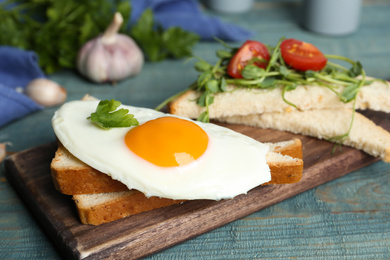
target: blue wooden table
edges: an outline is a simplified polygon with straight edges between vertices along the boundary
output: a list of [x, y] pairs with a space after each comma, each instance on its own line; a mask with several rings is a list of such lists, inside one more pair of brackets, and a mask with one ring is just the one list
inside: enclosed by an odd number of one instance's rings
[[[306, 259], [390, 259], [390, 164], [378, 162], [292, 198], [149, 257], [149, 259], [287, 259], [291, 258]], [[362, 62], [368, 75], [384, 79], [390, 79], [390, 0], [372, 0], [364, 2], [359, 30], [351, 35], [336, 37], [320, 35], [304, 30], [299, 22], [300, 15], [300, 1], [282, 1], [258, 1], [249, 13], [230, 15], [217, 14], [225, 21], [236, 23], [256, 33], [253, 39], [275, 45], [281, 36], [299, 39], [316, 44], [324, 53], [343, 55]], [[98, 85], [88, 82], [73, 71], [65, 71], [52, 75], [51, 78], [67, 88], [69, 101], [79, 99], [87, 93], [102, 99], [115, 98], [126, 104], [153, 108], [167, 97], [185, 88], [194, 81], [197, 75], [190, 62], [186, 63], [182, 60], [169, 60], [157, 63], [147, 63], [139, 76], [119, 83], [114, 86], [107, 84]], [[5, 177], [4, 165], [0, 164], [0, 259], [59, 259], [60, 255], [20, 199]], [[50, 142], [55, 140], [50, 120], [56, 108], [48, 108], [0, 128], [0, 142], [10, 142], [9, 151], [16, 152]], [[194, 54], [212, 62], [216, 61], [215, 51], [221, 47], [220, 43], [202, 42], [195, 47]]]

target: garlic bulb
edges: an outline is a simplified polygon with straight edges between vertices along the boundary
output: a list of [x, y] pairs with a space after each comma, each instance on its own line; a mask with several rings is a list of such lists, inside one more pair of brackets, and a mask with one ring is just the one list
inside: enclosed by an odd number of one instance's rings
[[115, 13], [113, 20], [109, 26], [103, 34], [87, 42], [80, 50], [78, 56], [77, 67], [80, 73], [84, 76], [95, 82], [112, 82], [119, 81], [128, 77], [134, 76], [141, 71], [144, 61], [143, 53], [133, 40], [125, 34], [118, 34], [118, 31], [123, 22], [123, 16], [119, 13]]
[[38, 78], [33, 80], [27, 85], [25, 90], [25, 94], [35, 101], [37, 103], [45, 107], [54, 106], [64, 103], [66, 99], [67, 95], [66, 89], [62, 87], [54, 81], [44, 78]]

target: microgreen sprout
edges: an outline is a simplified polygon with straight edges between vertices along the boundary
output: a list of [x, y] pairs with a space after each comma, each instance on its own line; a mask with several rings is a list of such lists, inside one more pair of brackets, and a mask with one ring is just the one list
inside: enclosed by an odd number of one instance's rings
[[[285, 98], [285, 94], [290, 91], [294, 91], [299, 85], [315, 85], [327, 88], [335, 94], [342, 102], [346, 103], [353, 102], [353, 113], [348, 131], [343, 135], [329, 138], [329, 140], [340, 144], [349, 136], [353, 123], [355, 108], [355, 103], [358, 92], [363, 86], [371, 83], [371, 80], [367, 80], [362, 65], [358, 62], [342, 56], [336, 55], [325, 55], [328, 60], [326, 66], [319, 71], [314, 71], [310, 70], [304, 71], [295, 70], [286, 64], [281, 54], [280, 46], [284, 38], [280, 39], [275, 47], [270, 46], [268, 47], [271, 54], [268, 64], [265, 69], [255, 66], [254, 63], [259, 61], [259, 58], [254, 58], [248, 61], [247, 64], [241, 72], [243, 78], [232, 78], [227, 73], [227, 65], [238, 49], [232, 47], [221, 41], [220, 41], [226, 49], [215, 52], [219, 60], [213, 65], [200, 58], [195, 64], [195, 69], [200, 72], [198, 78], [189, 88], [201, 93], [199, 97], [194, 101], [201, 107], [205, 107], [205, 111], [196, 119], [203, 122], [209, 122], [209, 106], [213, 103], [215, 94], [226, 91], [226, 85], [233, 85], [238, 88], [254, 88], [263, 89], [282, 88], [282, 100], [297, 109], [297, 105], [292, 103]], [[334, 60], [346, 62], [352, 66], [349, 69], [333, 61]], [[163, 102], [158, 108], [160, 109], [179, 95], [176, 95]], [[338, 90], [340, 86], [344, 87], [341, 93]]]

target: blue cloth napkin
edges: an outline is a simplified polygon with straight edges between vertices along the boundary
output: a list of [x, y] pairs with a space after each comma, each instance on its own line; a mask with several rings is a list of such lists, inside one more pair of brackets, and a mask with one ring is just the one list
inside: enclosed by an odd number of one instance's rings
[[202, 40], [212, 40], [216, 37], [222, 40], [234, 42], [239, 41], [244, 41], [251, 37], [254, 33], [250, 31], [233, 24], [222, 22], [219, 18], [207, 15], [203, 13], [197, 0], [131, 0], [132, 11], [130, 23], [135, 23], [141, 15], [145, 9], [150, 8], [153, 12], [155, 21], [160, 24], [164, 29], [173, 26], [178, 26], [187, 31], [193, 32], [199, 35]]
[[44, 77], [46, 76], [41, 70], [38, 64], [38, 59], [36, 54], [31, 51], [25, 51], [17, 48], [5, 46], [0, 46], [0, 127], [14, 120], [22, 117], [35, 111], [42, 109], [43, 108], [21, 92], [32, 79]]

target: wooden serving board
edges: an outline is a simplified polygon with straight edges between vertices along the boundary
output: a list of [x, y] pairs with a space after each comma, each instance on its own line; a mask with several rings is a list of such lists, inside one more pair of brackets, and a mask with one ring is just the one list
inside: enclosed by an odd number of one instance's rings
[[[56, 191], [52, 183], [49, 166], [57, 146], [52, 143], [14, 154], [6, 160], [7, 177], [20, 195], [22, 199], [64, 257], [68, 259], [131, 259], [144, 257], [162, 250], [270, 206], [317, 186], [342, 176], [378, 160], [358, 150], [346, 147], [332, 155], [333, 144], [313, 138], [278, 131], [261, 129], [238, 125], [223, 125], [263, 142], [273, 142], [287, 140], [298, 137], [302, 140], [303, 145], [304, 169], [302, 180], [297, 184], [260, 186], [252, 190], [247, 195], [242, 195], [230, 200], [214, 201], [201, 200], [197, 201], [188, 201], [182, 204], [154, 210], [98, 226], [84, 225], [80, 224], [74, 204], [70, 196], [63, 195]], [[375, 112], [364, 113], [375, 122], [390, 131], [390, 123], [386, 114]]]

